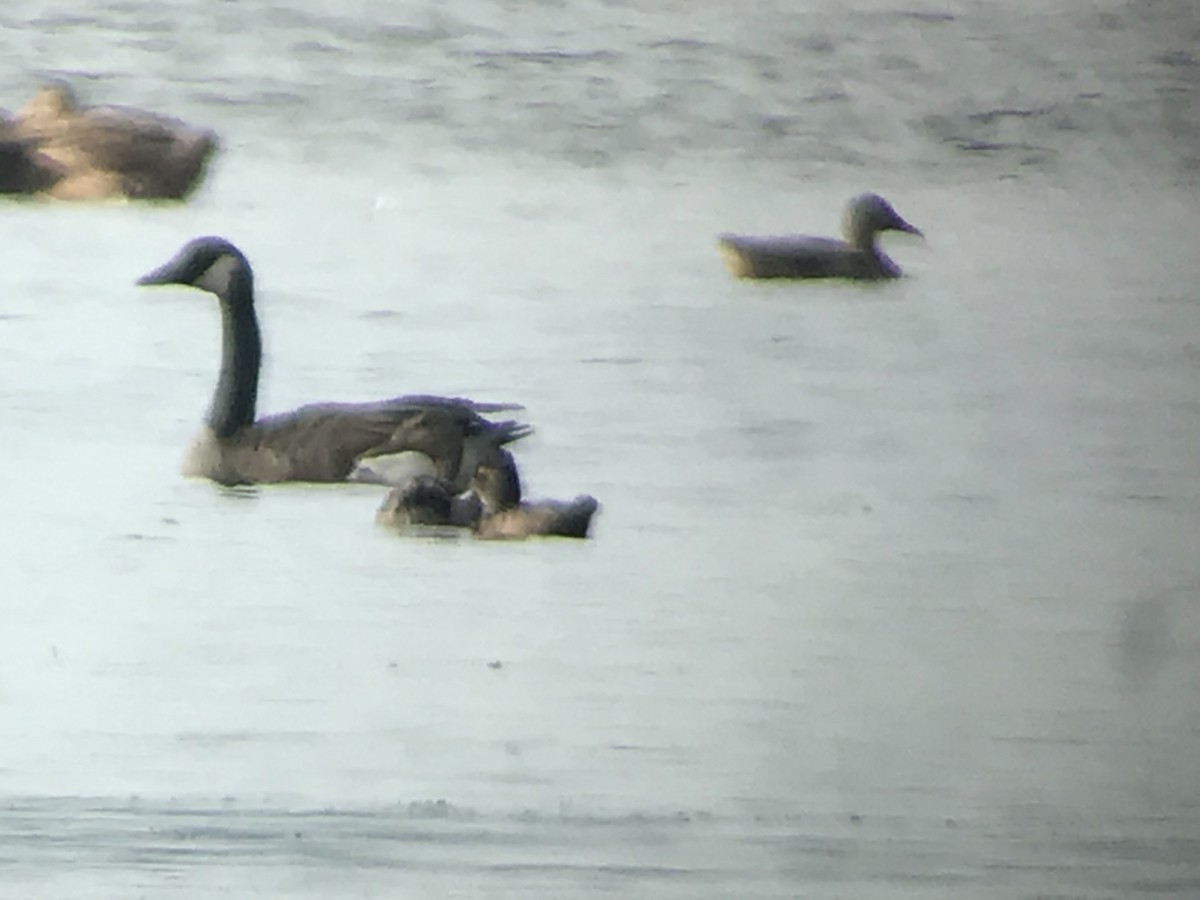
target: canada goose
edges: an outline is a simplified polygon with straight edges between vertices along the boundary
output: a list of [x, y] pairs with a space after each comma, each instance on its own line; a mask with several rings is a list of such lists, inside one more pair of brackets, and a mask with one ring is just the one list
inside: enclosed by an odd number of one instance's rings
[[16, 137], [33, 143], [42, 155], [62, 168], [61, 177], [39, 189], [58, 199], [89, 200], [123, 197], [134, 199], [184, 199], [200, 181], [208, 160], [217, 147], [213, 132], [191, 126], [177, 119], [137, 109], [117, 106], [82, 107], [68, 85], [58, 83], [41, 87], [12, 124]]
[[843, 278], [861, 280], [880, 280], [900, 277], [902, 270], [877, 247], [876, 235], [883, 230], [896, 230], [923, 237], [922, 232], [899, 216], [889, 202], [877, 194], [865, 193], [849, 200], [843, 216], [844, 240], [796, 235], [768, 236], [719, 235], [718, 244], [727, 265], [734, 275], [741, 278]]
[[557, 536], [583, 539], [588, 537], [591, 521], [599, 505], [595, 498], [582, 494], [569, 501], [547, 500], [529, 502], [521, 500], [519, 476], [511, 454], [504, 450], [500, 450], [478, 467], [469, 492], [456, 495], [452, 485], [433, 477], [420, 475], [391, 490], [376, 513], [376, 524], [387, 526], [450, 526], [471, 528], [478, 537], [486, 539], [521, 539], [533, 536]]
[[532, 433], [530, 426], [514, 421], [491, 422], [480, 414], [521, 408], [517, 405], [476, 403], [470, 400], [418, 395], [402, 396], [371, 403], [331, 403], [308, 405], [293, 411], [255, 420], [262, 340], [255, 311], [252, 268], [243, 253], [229, 241], [218, 237], [198, 237], [186, 243], [170, 261], [138, 279], [138, 285], [188, 285], [215, 294], [219, 301], [223, 328], [221, 369], [206, 421], [184, 458], [183, 473], [188, 476], [205, 477], [223, 484], [362, 481], [388, 483], [390, 470], [383, 457], [414, 452], [427, 456], [432, 471], [461, 491], [466, 489], [480, 461], [492, 459], [502, 445]]

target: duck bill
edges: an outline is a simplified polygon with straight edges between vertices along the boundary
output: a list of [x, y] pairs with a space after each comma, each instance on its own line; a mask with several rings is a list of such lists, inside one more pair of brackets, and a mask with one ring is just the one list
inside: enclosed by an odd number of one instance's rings
[[915, 226], [902, 219], [898, 219], [898, 220], [894, 227], [898, 230], [924, 239], [925, 236], [921, 230]]

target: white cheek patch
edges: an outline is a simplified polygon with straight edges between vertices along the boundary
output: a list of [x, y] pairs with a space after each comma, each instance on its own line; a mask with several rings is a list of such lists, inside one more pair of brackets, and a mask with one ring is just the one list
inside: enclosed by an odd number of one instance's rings
[[217, 258], [194, 283], [196, 287], [219, 295], [224, 293], [228, 290], [234, 272], [239, 263], [232, 255], [226, 253]]

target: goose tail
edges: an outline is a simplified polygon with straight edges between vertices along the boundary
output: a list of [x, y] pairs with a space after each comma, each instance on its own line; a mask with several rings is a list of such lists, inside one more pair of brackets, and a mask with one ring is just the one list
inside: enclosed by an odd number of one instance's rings
[[489, 429], [490, 443], [497, 448], [514, 442], [530, 435], [534, 432], [533, 426], [516, 420], [506, 420], [493, 423], [493, 428]]

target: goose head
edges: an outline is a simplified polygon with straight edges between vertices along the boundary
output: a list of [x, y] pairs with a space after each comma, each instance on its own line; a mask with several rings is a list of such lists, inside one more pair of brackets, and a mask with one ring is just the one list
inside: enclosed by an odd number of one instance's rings
[[136, 283], [141, 286], [174, 284], [194, 287], [214, 294], [227, 303], [253, 303], [252, 272], [246, 257], [236, 246], [224, 238], [208, 236], [195, 238], [186, 243], [170, 260], [139, 278]]
[[875, 193], [865, 193], [851, 199], [847, 205], [843, 217], [843, 232], [848, 245], [859, 250], [866, 250], [872, 248], [877, 233], [887, 230], [895, 230], [923, 237], [923, 233], [900, 216], [886, 199]]

